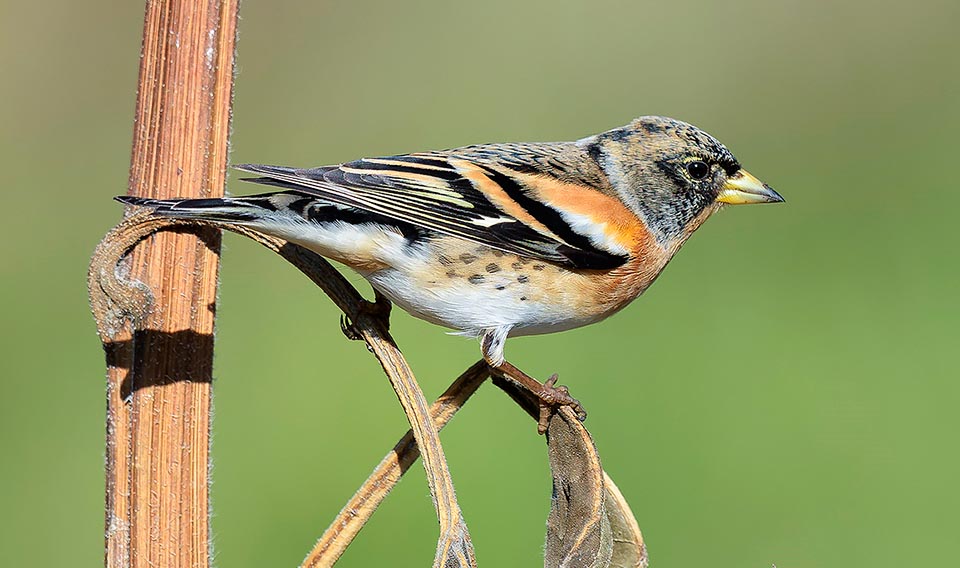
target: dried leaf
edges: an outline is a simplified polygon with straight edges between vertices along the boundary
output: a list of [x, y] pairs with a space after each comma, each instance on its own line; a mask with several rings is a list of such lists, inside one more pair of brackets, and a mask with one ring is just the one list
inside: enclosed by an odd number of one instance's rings
[[648, 568], [648, 559], [645, 544], [638, 524], [629, 506], [618, 488], [610, 477], [604, 472], [605, 513], [609, 523], [613, 547], [611, 559], [607, 564], [608, 568]]
[[545, 568], [580, 567], [600, 568], [608, 566], [613, 552], [612, 532], [609, 520], [605, 513], [604, 476], [593, 441], [581, 423], [570, 409], [565, 407], [551, 418], [547, 432], [548, 452], [553, 478], [553, 491], [551, 511], [548, 517], [545, 556]]

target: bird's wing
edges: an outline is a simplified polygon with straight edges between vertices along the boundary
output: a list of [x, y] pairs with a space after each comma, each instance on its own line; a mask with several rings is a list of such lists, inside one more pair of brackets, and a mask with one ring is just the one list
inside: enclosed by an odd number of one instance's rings
[[[562, 180], [554, 160], [522, 161], [514, 151], [507, 160], [496, 160], [498, 146], [478, 146], [457, 150], [362, 159], [336, 166], [306, 169], [246, 164], [235, 168], [262, 176], [246, 180], [279, 187], [326, 201], [366, 211], [443, 234], [459, 237], [507, 252], [578, 268], [591, 269], [610, 269], [625, 263], [627, 250], [601, 235], [603, 226], [591, 226], [585, 215], [576, 211], [576, 194], [582, 191], [594, 198], [604, 195], [590, 186]], [[546, 199], [543, 195], [552, 193], [568, 196], [561, 199]]]

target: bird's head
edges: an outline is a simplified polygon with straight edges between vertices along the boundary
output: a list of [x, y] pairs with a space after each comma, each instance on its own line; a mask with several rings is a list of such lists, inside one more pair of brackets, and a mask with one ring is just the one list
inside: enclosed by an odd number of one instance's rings
[[785, 201], [778, 193], [746, 171], [726, 147], [707, 133], [689, 124], [669, 118], [652, 116], [638, 118], [628, 125], [582, 141], [601, 163], [619, 196], [644, 220], [662, 244], [680, 244], [711, 214], [726, 204], [774, 203]]

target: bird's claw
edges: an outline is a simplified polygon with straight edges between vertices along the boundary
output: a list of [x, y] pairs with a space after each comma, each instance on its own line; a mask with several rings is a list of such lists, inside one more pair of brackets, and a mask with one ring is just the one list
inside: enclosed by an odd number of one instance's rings
[[340, 329], [349, 340], [363, 340], [363, 335], [358, 327], [356, 322], [363, 316], [367, 316], [376, 321], [382, 326], [384, 330], [389, 330], [389, 318], [392, 306], [390, 300], [375, 290], [375, 302], [362, 301], [354, 314], [340, 316]]
[[345, 315], [342, 314], [339, 319], [340, 321], [340, 329], [347, 339], [354, 341], [361, 340], [364, 338], [357, 328], [355, 324], [355, 318], [351, 317], [349, 318]]
[[564, 386], [555, 386], [559, 375], [554, 374], [544, 382], [540, 391], [535, 393], [539, 399], [539, 406], [538, 433], [542, 435], [546, 432], [551, 416], [561, 407], [568, 406], [572, 409], [580, 421], [585, 420], [587, 416], [586, 412], [578, 400], [570, 396], [568, 388]]

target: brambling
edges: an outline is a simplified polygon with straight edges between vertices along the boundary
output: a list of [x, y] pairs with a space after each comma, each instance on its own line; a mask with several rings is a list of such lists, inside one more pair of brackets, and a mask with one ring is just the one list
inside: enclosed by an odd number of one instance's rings
[[622, 127], [573, 142], [484, 144], [446, 150], [356, 160], [344, 164], [307, 169], [249, 164], [235, 167], [258, 176], [247, 180], [283, 190], [246, 197], [160, 200], [121, 196], [119, 202], [152, 208], [157, 215], [245, 226], [285, 239], [347, 265], [367, 279], [375, 290], [414, 316], [480, 339], [484, 358], [494, 370], [533, 392], [547, 405], [578, 404], [564, 388], [538, 382], [504, 360], [504, 344], [507, 337], [563, 331], [603, 320], [626, 306], [650, 286], [679, 248], [708, 217], [725, 205], [782, 202], [782, 196], [743, 169], [724, 145], [694, 126], [665, 117], [642, 117]]

